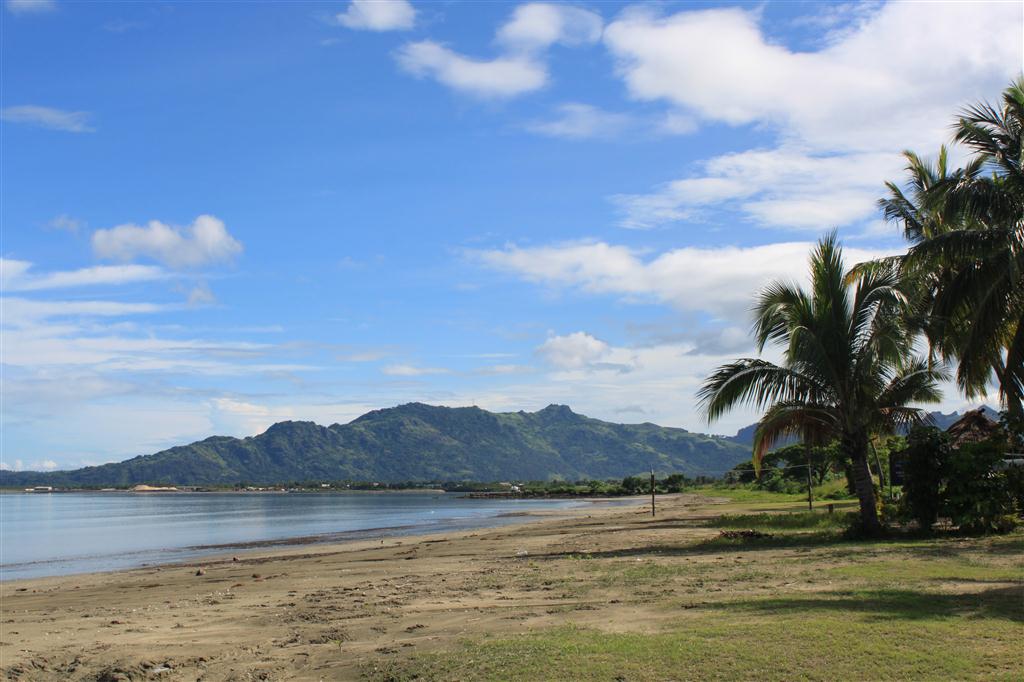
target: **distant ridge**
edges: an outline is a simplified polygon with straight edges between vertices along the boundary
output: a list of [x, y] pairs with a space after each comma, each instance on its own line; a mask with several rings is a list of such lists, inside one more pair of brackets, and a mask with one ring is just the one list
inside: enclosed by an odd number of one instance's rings
[[292, 421], [277, 422], [260, 435], [240, 439], [220, 436], [115, 463], [69, 471], [39, 472], [0, 471], [0, 487], [47, 485], [66, 487], [128, 486], [137, 484], [196, 485], [266, 484], [293, 481], [340, 480], [392, 482], [417, 481], [594, 479], [616, 478], [648, 472], [719, 475], [750, 456], [749, 449], [729, 439], [649, 424], [617, 424], [581, 416], [564, 405], [551, 405], [536, 412], [494, 413], [475, 407], [451, 408], [412, 403], [392, 408], [371, 411], [344, 425], [321, 426], [312, 422]]

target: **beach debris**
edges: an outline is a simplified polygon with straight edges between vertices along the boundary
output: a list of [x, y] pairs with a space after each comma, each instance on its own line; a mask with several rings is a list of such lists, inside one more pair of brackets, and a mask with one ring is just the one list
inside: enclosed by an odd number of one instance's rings
[[237, 556], [233, 556], [232, 559], [233, 562], [237, 562], [240, 561], [238, 557]]
[[528, 551], [524, 549], [519, 549], [521, 550], [517, 550], [515, 556], [520, 557], [528, 556]]
[[250, 576], [254, 579], [259, 579], [261, 578], [261, 574], [257, 573], [254, 573]]
[[719, 535], [720, 538], [729, 539], [753, 539], [770, 538], [774, 536], [768, 533], [764, 533], [753, 529], [747, 530], [729, 530], [721, 531]]
[[206, 572], [204, 568], [201, 567], [196, 570], [195, 575], [198, 576], [202, 576], [206, 574]]

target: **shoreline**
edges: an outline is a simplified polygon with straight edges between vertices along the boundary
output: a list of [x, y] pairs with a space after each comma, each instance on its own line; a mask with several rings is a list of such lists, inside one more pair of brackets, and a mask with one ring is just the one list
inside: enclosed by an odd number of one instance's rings
[[[836, 643], [835, 632], [896, 640], [895, 647], [848, 652], [829, 662], [838, 679], [874, 679], [879, 650], [892, 679], [969, 679], [972, 671], [1019, 672], [1019, 635], [1021, 590], [1017, 562], [1023, 536], [868, 542], [824, 541], [815, 532], [780, 530], [774, 539], [751, 541], [723, 538], [722, 514], [803, 511], [803, 505], [789, 500], [746, 502], [686, 493], [661, 498], [654, 518], [644, 498], [632, 498], [627, 505], [594, 504], [534, 512], [506, 526], [334, 543], [266, 548], [209, 557], [200, 562], [0, 583], [0, 678], [20, 681], [120, 682], [221, 680], [590, 679], [798, 679], [820, 669], [820, 653]], [[951, 634], [967, 630], [962, 659], [944, 660]], [[900, 652], [913, 649], [936, 661], [926, 669]], [[935, 569], [936, 552], [943, 553], [940, 573]]]
[[[343, 547], [349, 544], [367, 541], [383, 541], [396, 538], [418, 538], [434, 535], [459, 533], [500, 528], [528, 523], [533, 519], [564, 517], [574, 510], [603, 505], [609, 507], [623, 506], [643, 497], [592, 497], [588, 498], [549, 498], [552, 503], [575, 503], [543, 510], [510, 511], [470, 518], [445, 518], [429, 523], [387, 526], [275, 538], [203, 545], [191, 545], [160, 550], [146, 550], [107, 555], [81, 556], [0, 565], [0, 586], [7, 586], [19, 582], [110, 574], [153, 568], [191, 567], [219, 561], [228, 553], [247, 556], [278, 548]], [[10, 578], [1, 577], [3, 572], [24, 567], [103, 559], [108, 558], [112, 560], [161, 552], [186, 556], [141, 562], [131, 565], [107, 569]], [[370, 494], [403, 493], [407, 491], [351, 491]], [[239, 491], [239, 494], [268, 494], [267, 491]], [[414, 492], [428, 492], [425, 488]], [[349, 491], [323, 491], [338, 493]], [[545, 501], [534, 497], [532, 501]]]

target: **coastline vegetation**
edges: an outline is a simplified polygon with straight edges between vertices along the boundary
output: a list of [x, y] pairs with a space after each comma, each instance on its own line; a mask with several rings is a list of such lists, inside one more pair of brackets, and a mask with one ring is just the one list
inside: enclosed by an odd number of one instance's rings
[[[753, 334], [759, 355], [772, 345], [781, 353], [781, 362], [747, 357], [719, 367], [706, 380], [697, 396], [709, 423], [742, 404], [764, 413], [755, 430], [751, 469], [758, 479], [767, 454], [783, 439], [799, 437], [806, 451], [805, 476], [827, 471], [826, 458], [844, 467], [859, 504], [858, 532], [873, 538], [883, 534], [884, 515], [870, 460], [874, 453], [879, 480], [885, 479], [874, 443], [915, 428], [909, 453], [916, 478], [902, 512], [927, 530], [941, 512], [967, 530], [1001, 530], [1012, 528], [1021, 511], [1020, 495], [1011, 489], [1019, 476], [1001, 473], [1004, 457], [1024, 444], [1024, 122], [1024, 76], [1009, 84], [998, 107], [984, 102], [964, 109], [957, 119], [953, 139], [970, 153], [966, 166], [951, 171], [945, 147], [933, 166], [908, 150], [907, 189], [890, 181], [887, 196], [878, 202], [887, 220], [898, 225], [911, 246], [905, 254], [848, 267], [835, 231], [822, 238], [810, 256], [810, 289], [779, 281], [764, 287], [754, 306]], [[1002, 432], [984, 443], [944, 449], [939, 438], [919, 432], [926, 424], [920, 405], [941, 400], [939, 386], [954, 369], [957, 386], [966, 398], [979, 398], [994, 385], [1005, 409]], [[934, 483], [921, 485], [931, 465]]]

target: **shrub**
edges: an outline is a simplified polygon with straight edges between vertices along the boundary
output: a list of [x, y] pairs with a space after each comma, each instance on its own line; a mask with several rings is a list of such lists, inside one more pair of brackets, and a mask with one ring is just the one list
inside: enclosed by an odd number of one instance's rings
[[944, 468], [950, 454], [950, 447], [947, 435], [934, 427], [917, 427], [912, 430], [907, 441], [907, 446], [902, 454], [904, 462], [905, 481], [903, 487], [902, 510], [906, 517], [916, 520], [922, 530], [928, 530], [935, 522], [942, 507], [942, 484], [945, 473]]
[[944, 469], [946, 484], [943, 507], [952, 522], [968, 532], [1001, 532], [1006, 525], [1004, 517], [1013, 514], [1015, 504], [1011, 495], [1008, 474], [998, 467], [1002, 460], [1004, 447], [1002, 442], [990, 440], [978, 443], [968, 444], [950, 452]]

